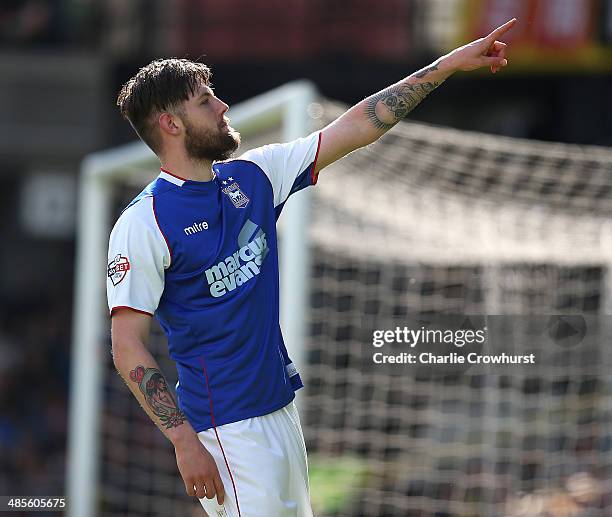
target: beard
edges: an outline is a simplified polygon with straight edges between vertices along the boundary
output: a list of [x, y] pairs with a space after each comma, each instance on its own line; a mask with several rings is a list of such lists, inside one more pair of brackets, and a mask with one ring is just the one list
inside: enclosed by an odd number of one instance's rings
[[208, 130], [202, 130], [195, 127], [185, 119], [185, 145], [186, 151], [189, 157], [195, 160], [199, 160], [220, 161], [229, 159], [240, 145], [240, 133], [231, 128], [226, 132], [220, 129], [215, 132]]

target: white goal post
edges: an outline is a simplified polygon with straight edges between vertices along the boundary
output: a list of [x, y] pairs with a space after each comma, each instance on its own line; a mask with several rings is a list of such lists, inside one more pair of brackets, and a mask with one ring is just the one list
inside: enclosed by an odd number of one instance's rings
[[[79, 195], [74, 307], [73, 316], [73, 334], [66, 490], [69, 503], [67, 515], [71, 517], [95, 517], [96, 513], [100, 422], [102, 365], [108, 339], [108, 322], [103, 318], [106, 311], [104, 287], [108, 235], [112, 226], [110, 200], [114, 181], [141, 173], [144, 168], [157, 170], [156, 158], [144, 143], [135, 142], [123, 146], [89, 155], [82, 162]], [[300, 194], [285, 208], [282, 226], [297, 229], [281, 234], [280, 249], [281, 324], [289, 352], [299, 365], [302, 354], [305, 330], [304, 309], [307, 302], [307, 285], [308, 259], [306, 238], [299, 230], [308, 215], [308, 195]], [[304, 136], [312, 129], [312, 121], [308, 114], [308, 106], [316, 100], [316, 89], [309, 81], [295, 81], [237, 105], [229, 113], [232, 124], [244, 137], [273, 125], [282, 127], [282, 140], [287, 141]]]

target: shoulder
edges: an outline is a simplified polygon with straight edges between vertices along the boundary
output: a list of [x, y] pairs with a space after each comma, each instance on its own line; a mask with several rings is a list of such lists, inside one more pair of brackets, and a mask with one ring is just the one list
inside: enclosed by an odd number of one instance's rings
[[239, 161], [247, 161], [255, 163], [260, 159], [264, 157], [272, 151], [273, 147], [280, 144], [266, 144], [266, 145], [247, 150], [234, 160]]
[[220, 162], [215, 162], [214, 169], [217, 173], [220, 180], [225, 180], [223, 184], [228, 181], [238, 180], [246, 185], [252, 182], [264, 182], [269, 183], [269, 176], [265, 160], [258, 158], [251, 150], [238, 157]]
[[151, 183], [123, 209], [115, 225], [116, 227], [120, 225], [147, 226], [153, 228], [157, 228], [157, 216], [156, 201], [163, 197], [166, 198], [173, 192], [179, 190], [177, 186], [166, 182], [162, 182], [157, 179]]
[[258, 159], [261, 155], [256, 152], [259, 148], [250, 150], [235, 158], [231, 158], [224, 161], [215, 162], [214, 167], [217, 170], [223, 172], [229, 172], [237, 170], [246, 170], [254, 167], [260, 169], [262, 164], [260, 159]]
[[263, 146], [248, 150], [239, 156], [223, 162], [218, 162], [215, 164], [224, 175], [235, 174], [241, 171], [255, 171], [268, 180], [270, 180], [271, 171], [274, 167], [274, 157], [278, 155], [278, 151], [275, 152], [276, 147], [282, 144], [268, 144]]
[[117, 220], [111, 232], [109, 240], [109, 257], [114, 255], [117, 251], [138, 256], [152, 252], [156, 255], [164, 256], [164, 268], [170, 264], [170, 249], [167, 241], [159, 225], [154, 204], [155, 196], [147, 194], [138, 196], [126, 207]]
[[131, 202], [123, 211], [113, 226], [110, 236], [110, 242], [123, 241], [127, 240], [128, 242], [137, 241], [156, 229], [155, 217], [153, 207], [153, 196], [140, 196]]
[[268, 168], [270, 160], [272, 160], [282, 152], [283, 148], [283, 144], [273, 143], [248, 150], [234, 160], [236, 162], [245, 162], [254, 164], [264, 171]]
[[119, 217], [118, 221], [142, 221], [148, 219], [151, 214], [153, 214], [153, 210], [154, 196], [149, 194], [145, 195], [141, 194], [127, 205], [121, 213]]
[[255, 148], [247, 151], [237, 159], [255, 163], [263, 169], [285, 166], [290, 162], [295, 161], [299, 163], [305, 160], [314, 158], [318, 149], [320, 141], [320, 132], [316, 131], [307, 136], [284, 143], [274, 143]]

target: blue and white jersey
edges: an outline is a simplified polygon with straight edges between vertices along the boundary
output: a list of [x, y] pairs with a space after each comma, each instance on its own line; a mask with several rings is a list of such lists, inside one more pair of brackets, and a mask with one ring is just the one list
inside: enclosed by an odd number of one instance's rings
[[107, 294], [110, 311], [123, 307], [156, 316], [168, 339], [169, 355], [176, 363], [178, 375], [177, 392], [178, 403], [197, 432], [213, 427], [273, 412], [289, 403], [302, 382], [287, 353], [279, 326], [279, 287], [276, 221], [286, 200], [293, 193], [317, 182], [314, 172], [320, 141], [320, 132], [285, 144], [274, 144], [251, 150], [239, 158], [212, 164], [215, 175], [213, 181], [201, 182], [180, 179], [163, 170], [123, 211], [112, 231], [109, 244]]

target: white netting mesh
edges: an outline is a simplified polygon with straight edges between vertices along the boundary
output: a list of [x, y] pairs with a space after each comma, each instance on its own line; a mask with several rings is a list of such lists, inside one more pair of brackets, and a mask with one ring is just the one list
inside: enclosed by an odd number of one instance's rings
[[[586, 515], [612, 515], [611, 455], [612, 442], [610, 380], [611, 357], [604, 336], [611, 335], [603, 315], [611, 312], [609, 268], [612, 263], [611, 226], [612, 153], [609, 149], [540, 143], [404, 123], [367, 149], [356, 152], [321, 173], [308, 230], [312, 248], [311, 295], [307, 364], [301, 366], [307, 387], [302, 398], [304, 431], [312, 458], [313, 497], [319, 517]], [[372, 365], [372, 329], [392, 329], [406, 324], [412, 316], [453, 313], [522, 315], [582, 313], [591, 316], [595, 338], [583, 346], [552, 352], [529, 334], [529, 324], [520, 320], [495, 347], [510, 346], [521, 335], [547, 359], [534, 368], [492, 373], [480, 370], [434, 375], [426, 370], [392, 370]], [[203, 515], [200, 508], [186, 497], [174, 461], [173, 449], [151, 423], [113, 371], [109, 358], [105, 397], [101, 515]], [[355, 461], [344, 469], [362, 472], [352, 483], [342, 483], [344, 471], [331, 475], [324, 459], [341, 466], [347, 457]], [[158, 357], [166, 352], [162, 336], [152, 340], [153, 349], [170, 380], [175, 369]], [[321, 125], [340, 115], [342, 108], [325, 102]], [[580, 371], [573, 367], [582, 361], [589, 364]], [[131, 195], [121, 191], [122, 202]]]
[[[526, 341], [542, 354], [539, 366], [530, 369], [508, 368], [505, 374], [478, 371], [434, 377], [428, 370], [386, 370], [372, 364], [372, 329], [390, 329], [407, 324], [414, 315], [449, 313], [522, 315], [583, 314], [602, 315], [609, 306], [608, 270], [612, 253], [609, 224], [612, 150], [533, 142], [405, 123], [365, 150], [354, 153], [322, 173], [310, 224], [314, 257], [306, 413], [306, 433], [310, 450], [326, 456], [352, 455], [365, 460], [367, 475], [336, 516], [496, 516], [517, 512], [524, 492], [540, 498], [540, 514], [534, 504], [529, 515], [604, 515], [611, 513], [607, 480], [610, 464], [610, 384], [607, 373], [610, 361], [602, 336], [609, 335], [603, 318], [589, 320], [594, 339], [564, 353], [564, 363], [547, 362], [555, 345], [534, 339], [525, 329]], [[585, 476], [595, 489], [579, 503], [569, 496], [568, 480], [577, 475]], [[498, 351], [522, 341], [515, 334], [495, 342]], [[330, 103], [324, 107], [328, 121], [343, 111]], [[508, 320], [518, 327], [527, 323], [518, 318]]]

